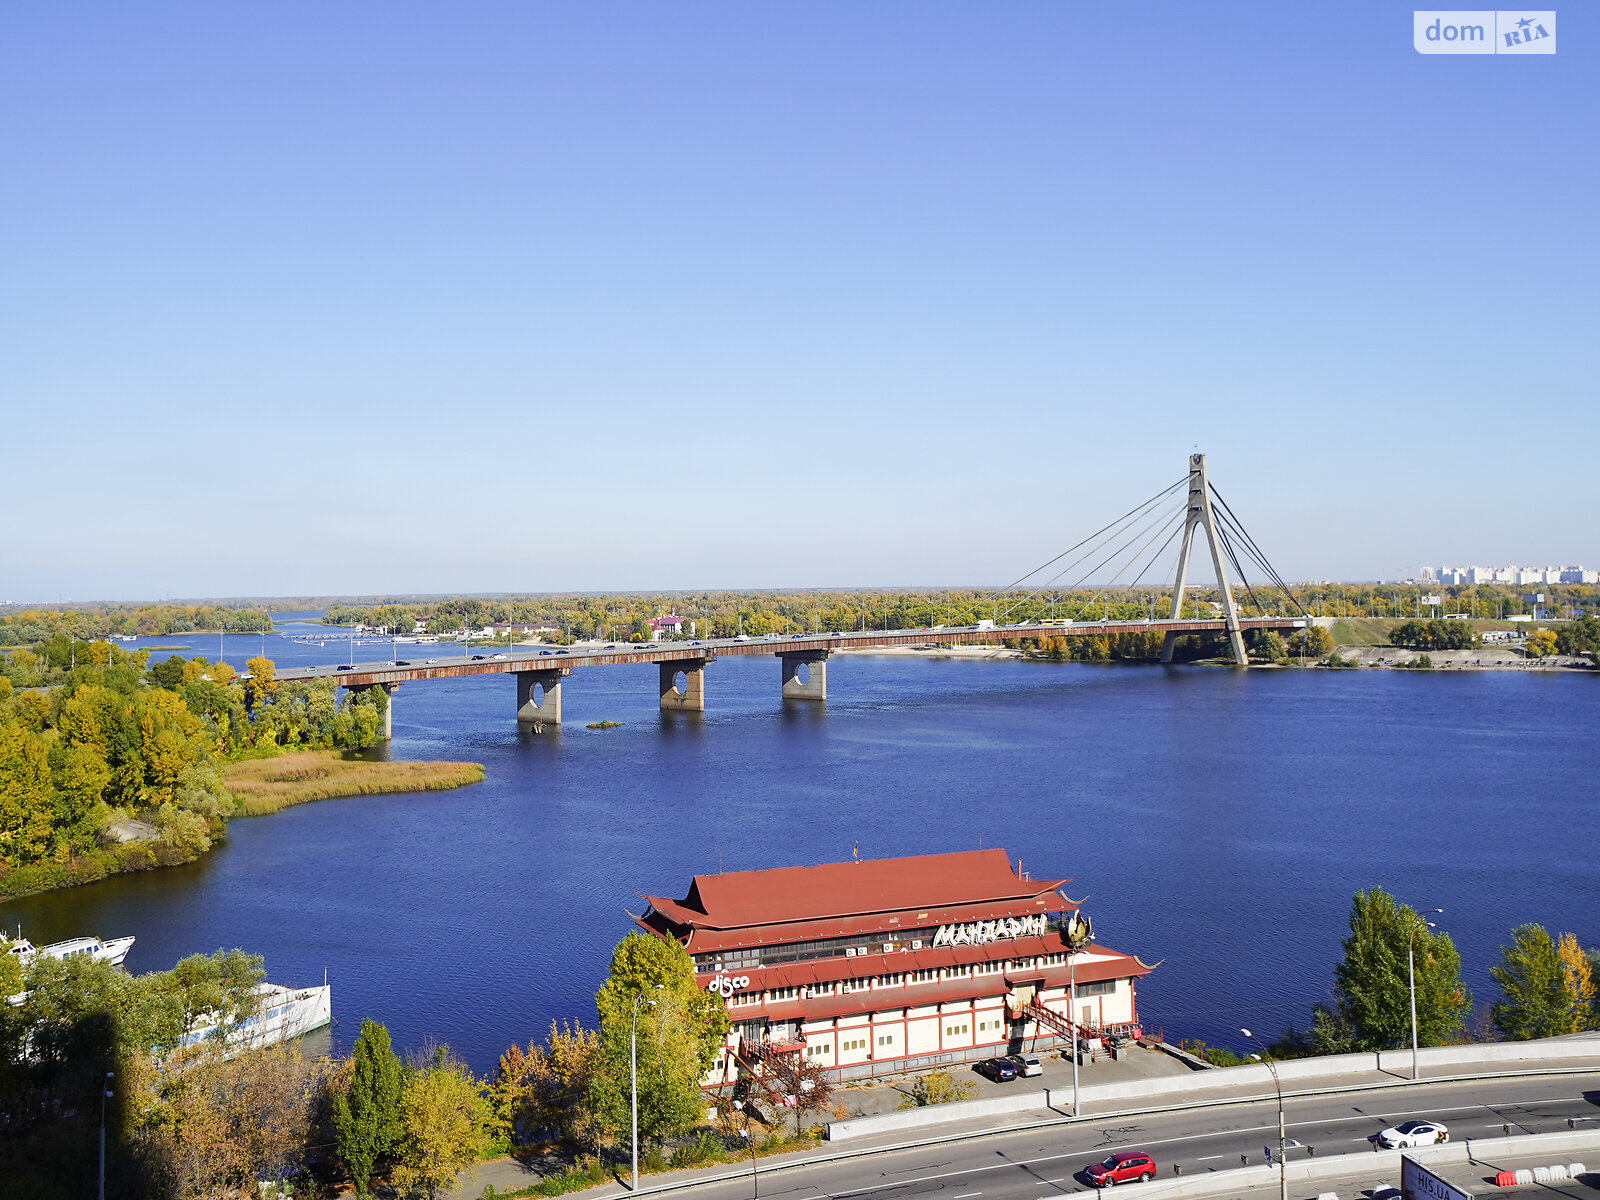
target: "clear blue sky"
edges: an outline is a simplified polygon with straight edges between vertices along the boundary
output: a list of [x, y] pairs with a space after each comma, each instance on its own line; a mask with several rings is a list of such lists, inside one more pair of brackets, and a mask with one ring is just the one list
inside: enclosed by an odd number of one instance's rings
[[1409, 7], [1387, 4], [826, 4], [38, 4], [0, 10], [0, 384], [7, 483], [0, 600], [338, 593], [1002, 583], [1179, 477], [1191, 448], [1207, 451], [1214, 480], [1286, 577], [1395, 578], [1426, 562], [1600, 562], [1596, 517], [1597, 68], [1594, 6], [1561, 8], [1556, 56], [1418, 56]]

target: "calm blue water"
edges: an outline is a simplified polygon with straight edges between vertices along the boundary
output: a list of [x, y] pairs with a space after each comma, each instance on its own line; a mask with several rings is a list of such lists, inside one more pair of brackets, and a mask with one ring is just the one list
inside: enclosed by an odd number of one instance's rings
[[[385, 1021], [403, 1047], [440, 1038], [485, 1071], [507, 1044], [541, 1036], [552, 1019], [594, 1019], [592, 995], [643, 891], [681, 896], [693, 873], [837, 860], [1002, 846], [1036, 878], [1069, 877], [1106, 944], [1163, 964], [1140, 988], [1141, 1016], [1170, 1035], [1233, 1044], [1239, 1025], [1277, 1031], [1325, 997], [1353, 891], [1378, 884], [1418, 908], [1442, 907], [1476, 995], [1491, 995], [1487, 972], [1513, 925], [1532, 920], [1600, 944], [1600, 809], [1595, 800], [1600, 677], [1586, 675], [1224, 671], [845, 656], [830, 662], [828, 705], [782, 705], [776, 659], [726, 659], [710, 666], [704, 719], [659, 714], [654, 667], [578, 669], [564, 685], [564, 730], [539, 737], [517, 731], [512, 676], [411, 685], [396, 692], [394, 757], [480, 760], [489, 772], [483, 784], [446, 793], [329, 801], [231, 825], [228, 842], [201, 863], [0, 906], [0, 921], [37, 939], [136, 933], [131, 970], [164, 968], [186, 953], [237, 946], [263, 954], [277, 982], [333, 981], [337, 1044], [346, 1048], [363, 1015]], [[305, 648], [269, 635], [266, 650], [283, 665], [348, 661], [348, 642]], [[261, 648], [260, 638], [237, 636], [224, 651], [236, 668]], [[216, 636], [164, 641], [216, 658]], [[357, 648], [358, 662], [388, 658], [387, 649]], [[624, 720], [622, 729], [585, 730], [597, 720]]]

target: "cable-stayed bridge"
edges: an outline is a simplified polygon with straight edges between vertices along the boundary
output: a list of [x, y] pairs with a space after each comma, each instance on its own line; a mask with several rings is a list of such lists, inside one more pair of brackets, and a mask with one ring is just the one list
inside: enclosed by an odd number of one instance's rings
[[[424, 662], [360, 664], [280, 671], [279, 680], [333, 679], [350, 690], [379, 687], [390, 693], [403, 683], [470, 676], [514, 675], [517, 680], [517, 719], [536, 728], [560, 724], [562, 681], [580, 668], [656, 664], [662, 710], [704, 712], [706, 667], [720, 657], [769, 654], [781, 662], [781, 694], [785, 700], [826, 700], [826, 663], [832, 653], [899, 646], [998, 644], [1012, 640], [1162, 633], [1162, 663], [1172, 661], [1176, 639], [1186, 634], [1223, 634], [1236, 665], [1248, 663], [1243, 635], [1254, 630], [1288, 632], [1308, 626], [1309, 618], [1235, 515], [1208, 482], [1204, 455], [1190, 457], [1188, 474], [1121, 517], [958, 615], [973, 622], [928, 628], [776, 634], [584, 648], [553, 647], [428, 659]], [[1149, 586], [1150, 573], [1177, 542], [1179, 551], [1160, 587], [1172, 597], [1168, 616], [1141, 620], [1082, 620], [1109, 590]], [[1182, 616], [1197, 534], [1206, 543], [1220, 599], [1212, 616]], [[1070, 619], [1058, 620], [1009, 620], [1018, 610], [1028, 611], [1048, 589], [1081, 590], [1087, 580], [1107, 579]], [[1248, 561], [1266, 591], [1294, 613], [1270, 615], [1243, 567]], [[1241, 616], [1234, 592], [1235, 579], [1260, 615]], [[996, 616], [978, 621], [974, 614], [986, 605]], [[1060, 583], [1076, 571], [1074, 583]]]

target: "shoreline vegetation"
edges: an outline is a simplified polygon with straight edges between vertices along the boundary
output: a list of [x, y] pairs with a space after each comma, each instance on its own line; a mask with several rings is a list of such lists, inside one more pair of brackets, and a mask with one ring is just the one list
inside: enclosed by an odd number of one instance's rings
[[480, 782], [484, 779], [484, 767], [480, 763], [436, 761], [376, 761], [348, 758], [335, 750], [312, 750], [229, 763], [221, 771], [223, 783], [235, 800], [234, 817], [267, 816], [288, 807], [316, 801], [365, 795], [385, 795], [447, 790]]

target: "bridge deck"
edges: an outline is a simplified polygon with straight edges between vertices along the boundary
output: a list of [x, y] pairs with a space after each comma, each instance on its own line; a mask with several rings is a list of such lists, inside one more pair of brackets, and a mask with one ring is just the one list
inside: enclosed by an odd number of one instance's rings
[[[341, 686], [359, 687], [434, 679], [585, 667], [680, 661], [696, 663], [734, 655], [775, 655], [813, 651], [833, 652], [903, 646], [994, 644], [1020, 638], [1071, 637], [1129, 633], [1186, 633], [1225, 632], [1224, 619], [1202, 619], [1116, 621], [918, 629], [711, 639], [592, 648], [519, 649], [500, 656], [458, 656], [399, 666], [388, 663], [353, 664], [353, 670], [324, 667], [280, 670], [276, 677], [287, 681], [334, 677]], [[1240, 628], [1287, 632], [1307, 626], [1304, 618], [1240, 618]]]

